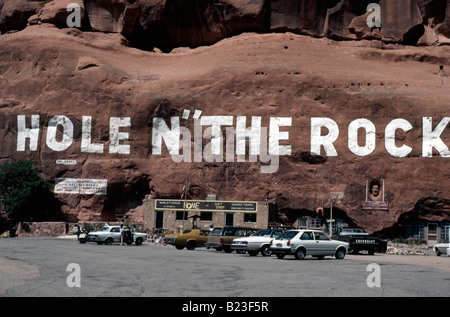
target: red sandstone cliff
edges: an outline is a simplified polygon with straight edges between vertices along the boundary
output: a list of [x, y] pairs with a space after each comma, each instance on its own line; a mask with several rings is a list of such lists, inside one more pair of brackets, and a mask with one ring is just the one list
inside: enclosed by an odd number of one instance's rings
[[[183, 1], [79, 1], [83, 11], [83, 28], [63, 28], [64, 8], [48, 1], [14, 1], [0, 1], [0, 28], [3, 32], [20, 29], [0, 36], [0, 162], [22, 159], [35, 159], [46, 178], [71, 178], [108, 179], [108, 195], [57, 195], [64, 203], [63, 211], [72, 220], [109, 220], [141, 205], [146, 196], [170, 198], [178, 198], [185, 178], [189, 178], [189, 198], [204, 199], [207, 194], [218, 194], [222, 200], [267, 200], [276, 202], [281, 215], [289, 221], [302, 215], [312, 215], [333, 196], [335, 217], [342, 217], [372, 232], [390, 228], [406, 220], [450, 221], [450, 193], [448, 159], [445, 148], [433, 148], [431, 158], [423, 155], [424, 118], [431, 117], [432, 130], [448, 116], [449, 82], [445, 75], [442, 87], [438, 66], [443, 64], [447, 73], [450, 57], [447, 47], [407, 47], [364, 39], [381, 38], [386, 41], [424, 42], [421, 30], [428, 29], [442, 43], [448, 35], [448, 8], [438, 1], [404, 1], [402, 6], [380, 1], [383, 19], [381, 29], [366, 29], [357, 18], [364, 15], [366, 5], [357, 5], [355, 1], [196, 1], [199, 7], [190, 7]], [[291, 155], [281, 156], [278, 170], [274, 173], [261, 173], [262, 162], [238, 162], [234, 154], [232, 162], [175, 162], [164, 147], [162, 155], [152, 153], [153, 117], [163, 118], [169, 125], [171, 117], [178, 117], [181, 125], [193, 133], [194, 127], [192, 116], [195, 110], [202, 110], [202, 116], [232, 116], [234, 128], [238, 116], [245, 116], [249, 127], [252, 117], [261, 117], [262, 127], [269, 127], [271, 117], [291, 118], [291, 125], [279, 129], [288, 133], [288, 139], [278, 142], [291, 148]], [[311, 155], [311, 118], [330, 118], [338, 125], [339, 135], [334, 143], [337, 155]], [[375, 148], [369, 155], [356, 156], [350, 149], [348, 133], [350, 124], [360, 117], [369, 120], [375, 126]], [[389, 211], [362, 211], [360, 205], [365, 196], [365, 181], [374, 178], [384, 179]], [[73, 126], [72, 141], [66, 150], [56, 151], [48, 146], [49, 122], [58, 115], [67, 117]], [[395, 145], [408, 145], [412, 149], [406, 157], [395, 158], [386, 149], [386, 126], [399, 117], [409, 122], [412, 128], [406, 132], [397, 129]], [[18, 118], [24, 114], [27, 128], [31, 126], [31, 115], [39, 115], [39, 132], [36, 150], [31, 149], [28, 138], [23, 151], [18, 149]], [[111, 130], [129, 133], [119, 143], [130, 147], [126, 154], [111, 153]], [[91, 142], [99, 147], [99, 153], [83, 153], [82, 135], [89, 129]], [[118, 128], [111, 124], [111, 118], [129, 118], [131, 123]], [[135, 48], [175, 49], [169, 54], [143, 51]], [[445, 128], [439, 137], [446, 146], [450, 145], [449, 129]], [[337, 42], [321, 36], [337, 39], [362, 39], [354, 42]], [[360, 128], [357, 142], [363, 148], [365, 139]], [[75, 165], [57, 164], [56, 160], [74, 160]], [[196, 46], [217, 43], [195, 49], [175, 48], [179, 46]], [[65, 137], [59, 132], [52, 144], [58, 144]], [[408, 13], [397, 20], [393, 17], [406, 8]], [[248, 33], [226, 38], [245, 31], [269, 32], [265, 34]], [[83, 116], [91, 118], [90, 124], [83, 127]], [[189, 119], [182, 119], [184, 109], [190, 110]], [[322, 38], [305, 37], [294, 33], [308, 34]], [[268, 31], [290, 31], [286, 33], [273, 33]]]

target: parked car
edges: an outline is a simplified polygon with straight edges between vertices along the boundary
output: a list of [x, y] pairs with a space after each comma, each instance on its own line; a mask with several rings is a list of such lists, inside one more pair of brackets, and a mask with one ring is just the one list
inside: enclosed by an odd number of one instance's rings
[[206, 242], [209, 231], [202, 230], [198, 229], [190, 229], [185, 231], [181, 234], [177, 235], [173, 241], [172, 238], [169, 244], [174, 245], [177, 249], [181, 250], [185, 247], [189, 250], [193, 250], [197, 247], [204, 247]]
[[189, 232], [190, 230], [191, 229], [186, 229], [188, 230], [185, 230], [181, 233], [174, 233], [166, 234], [162, 239], [163, 246], [164, 245], [168, 244], [172, 245], [175, 245], [176, 238], [180, 235], [186, 232]]
[[449, 256], [450, 256], [450, 243], [438, 243], [433, 246], [433, 250], [434, 250], [437, 256], [439, 256], [443, 254]]
[[366, 250], [370, 255], [374, 255], [375, 252], [386, 253], [387, 247], [387, 241], [382, 240], [381, 238], [376, 235], [370, 235], [361, 228], [344, 227], [344, 228], [339, 229], [337, 234], [331, 237], [334, 239], [350, 243], [349, 244], [349, 252], [356, 254], [360, 251]]
[[[105, 225], [101, 230], [87, 233], [80, 234], [79, 239], [80, 243], [85, 243], [90, 241], [95, 242], [100, 245], [103, 244], [108, 245], [117, 242], [121, 242], [121, 233], [120, 226], [115, 226]], [[145, 233], [141, 233], [129, 231], [125, 231], [124, 242], [125, 243], [130, 246], [133, 242], [137, 245], [141, 245], [147, 238], [147, 236]]]
[[271, 240], [277, 237], [286, 231], [288, 229], [278, 228], [271, 228], [267, 229], [259, 230], [249, 237], [238, 238], [234, 239], [232, 244], [231, 249], [239, 253], [243, 253], [247, 252], [251, 256], [255, 256], [259, 253], [264, 256], [269, 256], [273, 253], [269, 249]]
[[257, 229], [245, 227], [235, 227], [227, 226], [222, 228], [214, 228], [208, 237], [205, 246], [208, 248], [214, 248], [218, 251], [224, 251], [227, 253], [232, 253], [231, 244], [235, 238], [247, 237], [259, 230]]
[[294, 255], [296, 259], [302, 260], [307, 254], [317, 258], [322, 259], [326, 256], [335, 256], [336, 259], [343, 259], [348, 251], [349, 247], [349, 243], [342, 241], [330, 239], [326, 234], [318, 230], [289, 230], [271, 241], [269, 250], [276, 254], [279, 259], [283, 258], [287, 255]]

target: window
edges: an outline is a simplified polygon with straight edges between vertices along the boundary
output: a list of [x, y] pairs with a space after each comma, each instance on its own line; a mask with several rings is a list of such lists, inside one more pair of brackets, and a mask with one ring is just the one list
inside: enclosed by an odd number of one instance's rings
[[450, 223], [442, 223], [441, 228], [441, 242], [445, 242], [448, 243], [450, 238]]
[[312, 233], [313, 232], [304, 232], [300, 238], [302, 240], [314, 240]]
[[235, 236], [246, 236], [246, 229], [237, 229], [235, 233]]
[[245, 213], [244, 216], [244, 222], [251, 223], [255, 223], [257, 218], [257, 214], [255, 213]]
[[214, 228], [210, 234], [211, 235], [220, 235], [222, 232], [223, 228]]
[[299, 218], [298, 221], [298, 228], [301, 229], [306, 229], [307, 227], [307, 220], [309, 219], [305, 218]]
[[405, 238], [409, 239], [413, 238], [414, 239], [424, 239], [424, 227], [425, 227], [424, 223], [410, 223], [405, 226]]
[[321, 219], [319, 218], [310, 218], [310, 228], [320, 228], [321, 226]]
[[177, 211], [176, 214], [176, 220], [178, 221], [187, 220], [187, 212], [183, 211]]
[[295, 237], [299, 232], [297, 231], [288, 231], [286, 232], [277, 238], [280, 240], [289, 240]]
[[200, 220], [203, 221], [212, 221], [212, 212], [201, 212], [200, 215]]
[[330, 240], [324, 233], [320, 232], [314, 232], [315, 240], [327, 241]]
[[275, 238], [282, 234], [285, 231], [282, 229], [275, 229], [270, 235], [271, 238]]

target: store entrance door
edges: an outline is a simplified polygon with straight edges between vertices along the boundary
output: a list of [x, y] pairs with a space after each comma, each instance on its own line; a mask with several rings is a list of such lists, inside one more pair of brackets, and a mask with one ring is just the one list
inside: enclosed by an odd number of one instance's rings
[[438, 225], [435, 223], [428, 223], [427, 226], [427, 244], [429, 245], [433, 245], [437, 243], [438, 241]]

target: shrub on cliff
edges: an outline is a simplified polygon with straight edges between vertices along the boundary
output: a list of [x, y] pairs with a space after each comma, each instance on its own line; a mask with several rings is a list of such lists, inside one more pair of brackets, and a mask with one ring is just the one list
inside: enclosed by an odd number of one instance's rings
[[6, 163], [0, 166], [0, 204], [9, 221], [10, 225], [13, 226], [18, 222], [25, 221], [46, 221], [59, 220], [60, 216], [60, 205], [51, 190], [52, 184], [40, 176], [38, 170], [33, 166], [37, 163], [30, 161], [20, 161], [12, 163]]

